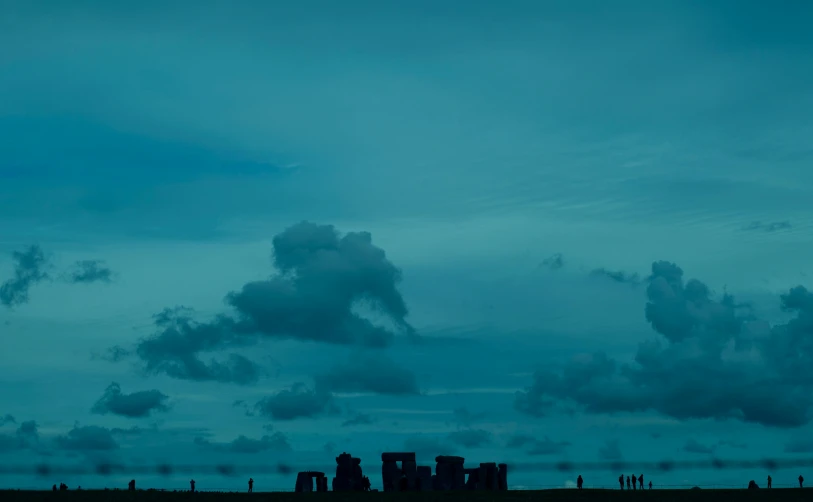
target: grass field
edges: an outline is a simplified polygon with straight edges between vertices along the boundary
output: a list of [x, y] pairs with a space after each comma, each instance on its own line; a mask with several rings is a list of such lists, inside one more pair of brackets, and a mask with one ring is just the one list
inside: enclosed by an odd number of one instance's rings
[[94, 491], [90, 490], [61, 492], [39, 491], [0, 491], [0, 502], [33, 502], [48, 501], [71, 502], [184, 502], [192, 501], [199, 502], [289, 502], [305, 500], [339, 502], [362, 501], [376, 502], [403, 501], [436, 502], [492, 501], [501, 502], [615, 502], [640, 501], [655, 502], [690, 501], [694, 502], [757, 501], [785, 502], [811, 500], [813, 490], [794, 489], [728, 490], [651, 490], [632, 492], [616, 490], [584, 490], [580, 492], [574, 489], [529, 491], [485, 492], [462, 491], [458, 492], [388, 493], [319, 493], [299, 494], [288, 492], [264, 493], [170, 492], [146, 491]]

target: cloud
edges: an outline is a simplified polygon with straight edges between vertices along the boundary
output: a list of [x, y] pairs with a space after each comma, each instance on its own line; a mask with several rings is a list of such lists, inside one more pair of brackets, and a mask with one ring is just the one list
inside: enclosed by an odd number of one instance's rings
[[139, 341], [135, 352], [144, 364], [145, 372], [153, 374], [162, 373], [177, 379], [197, 381], [212, 381], [245, 385], [255, 383], [259, 380], [262, 372], [259, 366], [245, 357], [236, 353], [227, 354], [225, 361], [212, 358], [207, 362], [201, 360], [200, 353], [250, 346], [256, 342], [256, 338], [250, 335], [244, 326], [225, 316], [220, 316], [210, 323], [198, 323], [191, 318], [192, 310], [185, 307], [166, 308], [154, 317], [154, 322], [159, 331], [154, 335]]
[[141, 418], [150, 416], [152, 412], [164, 412], [170, 410], [166, 403], [169, 397], [157, 390], [140, 391], [129, 394], [123, 394], [118, 383], [113, 382], [108, 386], [103, 395], [95, 404], [92, 408], [92, 412], [98, 414], [105, 414], [110, 413], [121, 416], [132, 418]]
[[157, 432], [157, 426], [153, 426], [153, 427], [149, 429], [145, 429], [137, 426], [133, 426], [125, 429], [121, 428], [114, 428], [110, 429], [111, 434], [114, 436], [128, 437], [135, 436], [140, 436], [149, 432]]
[[245, 416], [253, 417], [256, 414], [254, 408], [244, 401], [242, 400], [234, 401], [232, 406], [242, 408]]
[[551, 256], [543, 260], [539, 267], [544, 267], [553, 270], [558, 270], [564, 267], [565, 264], [563, 256], [561, 253], [556, 253]]
[[268, 280], [248, 283], [242, 289], [227, 296], [227, 303], [234, 307], [244, 321], [249, 322], [258, 332], [268, 336], [334, 344], [384, 347], [392, 342], [396, 332], [372, 323], [355, 312], [354, 308], [361, 304], [386, 317], [394, 326], [407, 333], [412, 333], [414, 329], [406, 322], [407, 308], [397, 286], [401, 279], [401, 272], [388, 260], [384, 251], [373, 244], [369, 232], [352, 232], [340, 237], [334, 226], [302, 222], [292, 226], [273, 238], [274, 263], [280, 274]]
[[91, 359], [96, 360], [101, 360], [114, 363], [123, 361], [131, 357], [134, 353], [133, 351], [122, 347], [118, 345], [116, 345], [106, 349], [102, 354], [95, 352], [91, 354]]
[[530, 435], [524, 434], [517, 434], [509, 437], [506, 443], [506, 447], [514, 449], [522, 448], [526, 446], [535, 442], [536, 438]]
[[813, 336], [813, 294], [800, 285], [779, 297], [782, 309], [797, 315], [787, 323], [771, 326], [754, 318], [750, 310], [726, 293], [717, 299], [704, 283], [693, 279], [684, 283], [682, 270], [675, 263], [653, 262], [651, 275], [648, 279], [645, 317], [662, 339], [640, 343], [633, 364], [622, 364], [600, 352], [579, 355], [569, 362], [561, 373], [547, 370], [537, 372], [530, 387], [516, 395], [514, 407], [525, 415], [542, 416], [566, 403], [574, 403], [589, 413], [631, 412], [653, 410], [680, 420], [709, 418], [732, 419], [776, 427], [795, 427], [809, 423], [813, 414], [813, 378], [808, 369], [813, 363], [813, 346], [808, 342]]
[[241, 435], [230, 442], [226, 443], [222, 443], [212, 442], [202, 437], [196, 437], [193, 442], [199, 446], [217, 451], [244, 454], [254, 454], [271, 451], [278, 452], [291, 452], [292, 448], [286, 436], [280, 432], [276, 432], [270, 435], [265, 435], [258, 439], [254, 439]]
[[342, 427], [346, 427], [364, 425], [369, 425], [374, 423], [376, 421], [370, 415], [362, 413], [356, 413], [350, 418], [342, 423]]
[[447, 437], [451, 443], [462, 446], [466, 448], [479, 448], [487, 445], [492, 442], [492, 436], [490, 432], [480, 429], [464, 429], [449, 433]]
[[336, 444], [332, 442], [328, 442], [323, 445], [323, 451], [328, 454], [333, 454], [337, 452], [338, 448]]
[[[14, 434], [0, 434], [0, 452], [4, 452], [31, 449], [36, 448], [40, 438], [37, 425], [35, 421], [24, 421], [18, 427]], [[16, 423], [11, 415], [7, 415], [3, 418], [11, 417], [12, 421], [7, 423]]]
[[792, 226], [790, 222], [786, 220], [782, 221], [772, 222], [764, 223], [766, 222], [755, 221], [743, 227], [742, 230], [747, 231], [761, 231], [770, 233], [782, 230], [788, 230], [792, 228]]
[[420, 434], [405, 439], [403, 445], [403, 451], [412, 452], [416, 452], [416, 457], [420, 460], [434, 460], [436, 456], [445, 455], [452, 455], [456, 453], [457, 449], [455, 445], [437, 437]]
[[720, 440], [718, 443], [719, 446], [723, 446], [736, 449], [747, 449], [748, 447], [746, 443], [744, 443], [732, 440]]
[[608, 279], [621, 284], [628, 284], [632, 286], [637, 286], [641, 284], [640, 276], [636, 273], [632, 273], [632, 274], [621, 271], [614, 271], [603, 268], [596, 268], [589, 273], [591, 277]]
[[[144, 364], [145, 371], [152, 374], [162, 373], [178, 379], [249, 384], [257, 382], [263, 372], [256, 363], [232, 351], [223, 362], [211, 358], [207, 363], [201, 359], [201, 353], [222, 351], [256, 344], [259, 336], [343, 345], [355, 345], [380, 348], [390, 345], [397, 331], [416, 337], [414, 330], [406, 320], [407, 308], [397, 287], [402, 274], [387, 258], [383, 250], [374, 245], [368, 232], [350, 232], [341, 237], [333, 226], [301, 222], [288, 228], [273, 238], [273, 261], [279, 274], [267, 280], [251, 282], [225, 296], [225, 302], [234, 309], [236, 316], [221, 314], [209, 323], [192, 320], [190, 309], [184, 307], [168, 308], [155, 316], [156, 334], [138, 342], [135, 352]], [[393, 392], [407, 393], [403, 386], [410, 385], [408, 373], [391, 371], [387, 377], [397, 379], [381, 385], [395, 384]], [[366, 376], [355, 373], [352, 385], [366, 387], [378, 386]], [[390, 327], [375, 324], [359, 313], [365, 309], [385, 321]], [[353, 372], [352, 367], [339, 370]]]
[[466, 407], [457, 407], [452, 412], [452, 421], [459, 426], [465, 427], [469, 427], [475, 423], [483, 419], [487, 414], [483, 412], [479, 413], [470, 412]]
[[813, 452], [813, 439], [807, 438], [800, 438], [787, 442], [783, 448], [786, 453], [809, 453]]
[[623, 458], [622, 451], [621, 453], [620, 445], [618, 440], [607, 440], [605, 444], [600, 447], [598, 451], [598, 455], [599, 459], [604, 460], [619, 460]]
[[312, 418], [331, 411], [332, 399], [331, 394], [307, 388], [303, 383], [296, 383], [289, 389], [283, 390], [273, 395], [264, 398], [255, 404], [255, 409], [263, 416], [277, 420], [291, 420], [299, 418]]
[[66, 274], [66, 281], [76, 284], [81, 283], [86, 283], [103, 282], [108, 283], [112, 282], [114, 274], [111, 269], [104, 265], [105, 262], [101, 260], [84, 260], [75, 262], [74, 269]]
[[53, 438], [57, 448], [64, 450], [88, 452], [93, 451], [109, 451], [118, 449], [119, 445], [114, 438], [112, 433], [109, 429], [98, 426], [79, 426], [77, 425], [66, 434]]
[[510, 437], [506, 443], [506, 447], [519, 449], [527, 446], [531, 447], [526, 452], [530, 455], [561, 455], [571, 443], [564, 441], [553, 441], [547, 435], [541, 440], [529, 435], [518, 434]]
[[14, 277], [4, 282], [0, 288], [0, 301], [9, 308], [29, 302], [29, 289], [34, 285], [49, 278], [45, 270], [48, 266], [48, 261], [39, 245], [33, 245], [23, 251], [14, 251], [12, 255], [14, 263]]
[[12, 415], [8, 414], [4, 415], [6, 416], [0, 417], [0, 427], [1, 427], [9, 423], [13, 424], [17, 424], [15, 419]]
[[316, 386], [320, 391], [349, 393], [354, 392], [368, 392], [387, 395], [418, 395], [419, 391], [415, 374], [410, 370], [402, 367], [390, 359], [380, 355], [375, 357], [357, 354], [350, 357], [347, 362], [336, 365], [326, 373], [315, 377]]
[[701, 443], [690, 437], [683, 446], [682, 450], [689, 453], [702, 454], [713, 454], [716, 448], [712, 445], [708, 446]]

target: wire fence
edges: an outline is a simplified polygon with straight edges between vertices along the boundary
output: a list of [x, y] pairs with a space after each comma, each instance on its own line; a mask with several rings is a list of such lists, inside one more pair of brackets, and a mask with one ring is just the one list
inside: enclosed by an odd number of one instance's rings
[[[142, 464], [128, 465], [110, 462], [103, 462], [94, 464], [85, 463], [68, 465], [51, 464], [43, 463], [34, 465], [0, 464], [0, 476], [19, 475], [46, 477], [54, 475], [78, 476], [83, 475], [107, 476], [136, 475], [154, 475], [168, 477], [178, 475], [213, 475], [227, 477], [236, 477], [250, 473], [254, 475], [266, 474], [275, 475], [287, 475], [295, 472], [314, 470], [314, 466], [295, 466], [281, 463], [248, 465], [226, 464], [207, 465], [203, 464], [164, 464], [146, 465]], [[715, 459], [692, 461], [679, 461], [665, 460], [656, 462], [650, 461], [556, 462], [533, 462], [507, 463], [509, 472], [555, 472], [566, 473], [608, 471], [617, 473], [630, 471], [639, 472], [662, 473], [683, 470], [727, 470], [736, 469], [743, 470], [762, 469], [769, 472], [784, 469], [813, 467], [813, 458], [797, 458], [787, 459], [767, 458], [755, 460], [729, 459]], [[336, 465], [323, 468], [328, 471]]]

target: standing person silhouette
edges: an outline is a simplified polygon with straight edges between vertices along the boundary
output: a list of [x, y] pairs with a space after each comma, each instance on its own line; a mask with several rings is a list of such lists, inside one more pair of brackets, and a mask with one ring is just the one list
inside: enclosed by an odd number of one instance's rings
[[804, 479], [802, 475], [801, 475], [798, 477], [800, 488], [803, 488], [803, 485]]
[[581, 475], [579, 475], [577, 479], [577, 487], [580, 491], [582, 489], [583, 485], [583, 479]]
[[649, 486], [649, 490], [653, 489], [652, 488], [652, 482], [650, 481], [648, 485]]
[[627, 488], [629, 491], [631, 483], [630, 478], [629, 476], [626, 477], [626, 482]]
[[637, 489], [637, 478], [633, 473], [631, 480], [632, 478], [632, 489], [635, 490]]
[[641, 474], [638, 479], [639, 481], [640, 489], [643, 490], [644, 488], [644, 478], [643, 474]]
[[254, 481], [253, 478], [250, 478], [248, 482], [248, 492], [251, 493], [253, 492], [253, 485]]
[[772, 488], [772, 477], [769, 475], [768, 474], [767, 481], [767, 488]]
[[624, 476], [623, 474], [619, 476], [618, 481], [619, 479], [620, 488], [623, 492], [624, 488]]
[[195, 491], [195, 481], [193, 480], [191, 480], [190, 483], [191, 490], [190, 491], [194, 493]]

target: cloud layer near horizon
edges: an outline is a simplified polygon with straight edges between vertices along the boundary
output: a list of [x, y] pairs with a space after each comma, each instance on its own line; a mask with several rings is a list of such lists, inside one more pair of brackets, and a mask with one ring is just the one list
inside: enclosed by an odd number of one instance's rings
[[532, 387], [517, 394], [515, 405], [518, 410], [529, 415], [542, 416], [558, 405], [572, 403], [589, 413], [637, 412], [651, 410], [682, 420], [710, 418], [739, 420], [777, 427], [798, 427], [809, 423], [813, 417], [813, 379], [805, 369], [813, 363], [813, 295], [803, 286], [794, 287], [780, 297], [782, 309], [797, 315], [787, 323], [771, 326], [754, 318], [747, 305], [739, 304], [727, 292], [716, 300], [706, 284], [694, 279], [684, 282], [682, 269], [670, 262], [660, 261], [652, 264], [652, 273], [648, 280], [645, 317], [665, 340], [644, 341], [640, 344], [633, 364], [620, 363], [601, 352], [583, 355], [571, 361], [560, 374], [550, 371], [536, 373]]

